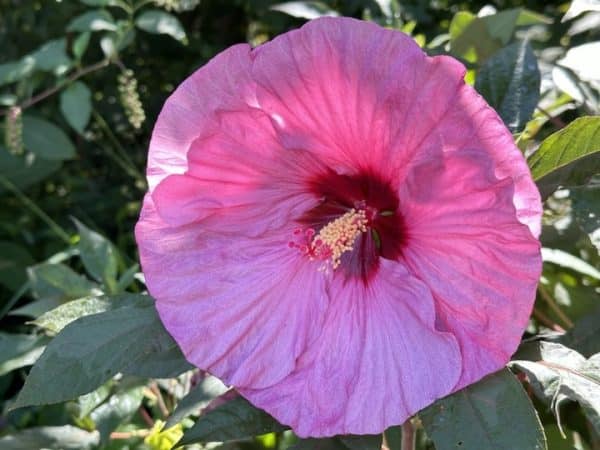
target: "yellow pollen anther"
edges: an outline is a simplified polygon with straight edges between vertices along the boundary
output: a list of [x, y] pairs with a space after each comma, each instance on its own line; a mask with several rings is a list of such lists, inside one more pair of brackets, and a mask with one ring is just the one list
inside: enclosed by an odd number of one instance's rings
[[333, 269], [336, 269], [340, 264], [340, 258], [344, 252], [351, 251], [356, 240], [359, 235], [367, 231], [368, 220], [364, 210], [351, 209], [351, 210], [329, 223], [313, 238], [312, 243], [313, 248], [325, 246], [330, 252], [329, 258]]

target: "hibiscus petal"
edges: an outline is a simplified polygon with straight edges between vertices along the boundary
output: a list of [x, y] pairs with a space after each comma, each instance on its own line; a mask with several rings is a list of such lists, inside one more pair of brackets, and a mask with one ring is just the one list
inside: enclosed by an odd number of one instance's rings
[[313, 262], [300, 257], [299, 253], [287, 247], [287, 240], [293, 231], [289, 229], [257, 239], [211, 232], [196, 224], [174, 227], [164, 223], [155, 210], [152, 197], [147, 195], [142, 215], [136, 227], [136, 237], [139, 244], [140, 256], [149, 291], [158, 299], [156, 306], [163, 323], [191, 363], [218, 376], [228, 384], [260, 388], [269, 386], [287, 376], [296, 367], [296, 360], [319, 330], [328, 301], [324, 286], [324, 279]]
[[280, 382], [267, 389], [241, 389], [240, 393], [283, 423], [290, 425], [299, 436], [330, 436], [336, 434], [376, 434], [389, 426], [402, 423], [417, 411], [450, 392], [458, 379], [461, 369], [461, 357], [457, 342], [451, 334], [436, 330], [433, 300], [427, 286], [408, 274], [402, 265], [383, 259], [381, 268], [376, 280], [366, 288], [363, 284], [344, 281], [343, 277], [336, 277], [330, 289], [331, 302], [319, 336], [300, 358], [297, 370]]
[[520, 150], [515, 144], [512, 136], [495, 111], [487, 105], [481, 96], [470, 85], [462, 84], [454, 100], [452, 107], [448, 109], [442, 120], [433, 128], [426, 141], [422, 143], [422, 148], [429, 146], [432, 140], [442, 140], [442, 150], [447, 153], [460, 152], [466, 149], [479, 151], [489, 156], [494, 164], [494, 174], [498, 179], [511, 178], [514, 185], [513, 202], [520, 222], [526, 224], [535, 238], [539, 237], [541, 230], [542, 205], [539, 192], [532, 178], [527, 164]]
[[[403, 170], [435, 123], [440, 120], [451, 105], [463, 78], [464, 66], [448, 57], [428, 58], [410, 37], [401, 33], [384, 29], [374, 24], [347, 18], [323, 18], [308, 23], [299, 30], [287, 33], [256, 49], [252, 75], [257, 84], [257, 100], [260, 108], [270, 116], [283, 144], [289, 148], [300, 148], [315, 152], [333, 167], [350, 168], [371, 167], [375, 161], [381, 167], [393, 170]], [[403, 152], [397, 162], [390, 167], [391, 154]]]
[[247, 108], [248, 104], [253, 102], [253, 84], [249, 77], [250, 69], [250, 47], [244, 43], [229, 48], [218, 55], [184, 81], [168, 99], [162, 109], [153, 132], [149, 150], [147, 174], [150, 191], [167, 175], [184, 173], [188, 167], [186, 156], [190, 145], [211, 123], [210, 119], [218, 109], [226, 109]]
[[400, 201], [408, 235], [403, 257], [412, 274], [429, 286], [435, 299], [439, 326], [452, 332], [459, 340], [464, 361], [462, 374], [457, 389], [475, 381], [506, 364], [519, 342], [531, 311], [541, 270], [540, 246], [527, 227], [519, 222], [513, 202], [514, 185], [511, 178], [498, 179], [494, 172], [495, 164], [486, 154], [476, 149], [446, 154], [437, 160], [423, 163], [413, 170], [401, 192]]

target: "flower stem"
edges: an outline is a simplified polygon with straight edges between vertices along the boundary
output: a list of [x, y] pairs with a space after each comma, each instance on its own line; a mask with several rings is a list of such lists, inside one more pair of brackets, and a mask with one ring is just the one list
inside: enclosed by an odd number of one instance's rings
[[401, 445], [401, 450], [415, 450], [415, 446], [416, 440], [415, 431], [410, 419], [407, 419], [401, 427], [402, 432]]
[[37, 216], [50, 227], [49, 228], [61, 239], [66, 243], [70, 245], [72, 243], [69, 234], [56, 222], [47, 214], [33, 201], [28, 197], [16, 186], [4, 176], [0, 174], [0, 185], [15, 195], [15, 197], [19, 200]]

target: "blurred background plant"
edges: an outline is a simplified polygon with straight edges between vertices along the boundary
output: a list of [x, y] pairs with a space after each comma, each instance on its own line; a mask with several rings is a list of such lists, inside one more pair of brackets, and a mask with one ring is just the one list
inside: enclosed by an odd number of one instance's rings
[[[592, 356], [600, 352], [600, 175], [600, 127], [597, 116], [600, 112], [600, 1], [478, 1], [364, 0], [332, 1], [208, 0], [0, 0], [0, 296], [0, 448], [4, 450], [50, 448], [169, 449], [182, 437], [189, 448], [260, 449], [266, 448], [391, 449], [509, 448], [514, 449], [542, 448], [522, 444], [547, 439], [549, 449], [600, 449], [600, 361]], [[194, 421], [209, 401], [226, 391], [219, 381], [190, 369], [157, 320], [139, 271], [132, 232], [146, 187], [143, 171], [152, 126], [165, 99], [184, 78], [226, 47], [242, 41], [255, 46], [310, 19], [326, 15], [354, 16], [409, 33], [430, 54], [452, 54], [469, 68], [466, 78], [498, 111], [527, 157], [546, 201], [543, 236], [544, 272], [525, 343], [511, 366], [526, 390], [506, 371], [467, 392], [469, 409], [453, 398], [427, 410], [406, 429], [392, 428], [382, 437], [348, 437], [302, 441], [239, 398], [214, 405]], [[510, 431], [515, 422], [532, 424], [520, 438]], [[33, 362], [29, 384], [17, 398]], [[443, 416], [444, 405], [453, 407], [451, 416]], [[406, 444], [409, 430], [414, 431], [414, 442]], [[542, 427], [528, 402], [534, 402]]]

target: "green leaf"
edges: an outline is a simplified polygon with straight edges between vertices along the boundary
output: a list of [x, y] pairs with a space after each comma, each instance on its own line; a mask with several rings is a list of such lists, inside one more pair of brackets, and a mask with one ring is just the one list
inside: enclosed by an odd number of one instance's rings
[[196, 414], [202, 409], [207, 406], [212, 400], [226, 392], [228, 388], [217, 378], [212, 376], [207, 376], [197, 385], [178, 403], [176, 408], [169, 417], [164, 428], [170, 428], [180, 422], [186, 417], [192, 414]]
[[600, 150], [600, 117], [590, 117], [577, 118], [566, 127], [550, 136], [543, 141], [539, 148], [528, 160], [532, 175], [542, 193], [547, 195], [555, 190], [559, 186], [571, 187], [584, 184], [594, 174], [600, 171], [600, 159], [598, 154]]
[[594, 185], [583, 188], [575, 188], [571, 190], [571, 195], [573, 214], [581, 229], [587, 233], [592, 243], [600, 253], [600, 212], [598, 208], [600, 204], [600, 185]]
[[368, 450], [382, 450], [382, 435], [346, 435], [327, 438], [315, 438], [301, 439], [295, 444], [289, 450]]
[[96, 284], [75, 272], [67, 266], [63, 264], [42, 263], [31, 267], [27, 271], [31, 284], [31, 288], [35, 297], [39, 299], [50, 298], [62, 301], [101, 294], [101, 292]]
[[21, 450], [44, 449], [77, 450], [87, 450], [99, 444], [99, 434], [96, 432], [89, 432], [73, 426], [66, 425], [64, 426], [53, 426], [29, 428], [12, 435], [8, 435], [0, 438], [0, 448], [3, 450]]
[[147, 10], [138, 16], [135, 23], [138, 28], [147, 32], [157, 34], [166, 34], [186, 44], [187, 40], [185, 31], [179, 20], [174, 16], [161, 10]]
[[332, 438], [313, 438], [301, 439], [295, 444], [288, 449], [290, 450], [349, 450], [336, 436]]
[[48, 160], [65, 160], [74, 158], [76, 154], [75, 148], [68, 136], [59, 128], [55, 125], [45, 120], [27, 115], [23, 115], [23, 140], [26, 148], [39, 157]]
[[[59, 169], [62, 165], [60, 161], [39, 158], [32, 154], [24, 157], [22, 156], [13, 155], [0, 145], [0, 175], [7, 179], [20, 189], [23, 189], [42, 180]], [[0, 185], [0, 194], [4, 189]]]
[[99, 296], [86, 297], [70, 301], [61, 305], [56, 308], [46, 312], [36, 319], [32, 323], [54, 334], [58, 333], [66, 326], [78, 318], [107, 311], [115, 307], [122, 306], [121, 303], [125, 301], [130, 301], [137, 296], [130, 294], [123, 294], [125, 295], [112, 297], [106, 296]]
[[500, 50], [487, 60], [480, 70], [476, 80], [475, 87], [492, 107], [497, 111], [509, 129], [513, 132], [520, 131], [530, 119], [535, 109], [539, 99], [540, 83], [540, 74], [535, 56], [530, 46], [525, 40], [513, 44]]
[[509, 371], [504, 369], [480, 381], [436, 402], [419, 414], [428, 435], [433, 441], [437, 450], [474, 449], [483, 450], [546, 449], [545, 438], [536, 412], [521, 385]]
[[91, 36], [91, 32], [83, 32], [76, 37], [73, 42], [72, 47], [72, 52], [76, 59], [80, 61], [88, 47]]
[[106, 6], [111, 6], [115, 4], [115, 0], [81, 0], [79, 1], [89, 6], [95, 6], [99, 7]]
[[559, 249], [542, 248], [541, 251], [543, 261], [558, 265], [572, 270], [581, 274], [600, 281], [600, 271], [585, 261], [577, 257]]
[[18, 81], [30, 75], [33, 71], [35, 67], [35, 61], [32, 57], [28, 56], [18, 61], [14, 61], [2, 64], [0, 64], [0, 86]]
[[567, 333], [560, 337], [559, 342], [567, 347], [572, 348], [586, 357], [589, 357], [596, 353], [600, 353], [600, 307], [593, 312], [583, 317], [575, 323], [575, 326], [567, 331]]
[[77, 416], [80, 420], [87, 416], [110, 396], [114, 382], [110, 380], [93, 391], [78, 398], [77, 401], [78, 409]]
[[92, 94], [86, 84], [80, 81], [76, 81], [67, 88], [61, 92], [60, 99], [60, 108], [62, 113], [69, 125], [79, 133], [83, 133], [90, 119], [92, 110], [92, 104], [91, 100]]
[[29, 253], [24, 247], [9, 241], [0, 241], [0, 283], [12, 290], [16, 290], [20, 286], [26, 281], [26, 268], [35, 262]]
[[47, 342], [47, 338], [42, 336], [19, 334], [13, 334], [0, 332], [0, 376], [19, 368], [31, 365], [36, 361], [41, 354]]
[[80, 256], [87, 271], [93, 278], [104, 283], [110, 293], [115, 292], [117, 284], [118, 260], [118, 251], [110, 241], [100, 234], [90, 229], [76, 219], [73, 219], [79, 232], [80, 238], [78, 245], [80, 252]]
[[99, 9], [95, 10], [89, 11], [71, 20], [67, 27], [67, 31], [74, 31], [81, 32], [106, 30], [111, 31], [115, 31], [117, 27], [111, 14], [105, 10]]
[[539, 342], [539, 361], [533, 361], [519, 360], [511, 362], [511, 367], [526, 373], [535, 394], [552, 408], [560, 424], [560, 407], [563, 402], [570, 400], [579, 403], [596, 432], [600, 432], [600, 352], [587, 359], [575, 351], [557, 343], [545, 342]]
[[346, 447], [351, 450], [381, 450], [382, 446], [382, 435], [380, 434], [378, 435], [350, 435], [340, 436], [339, 438]]
[[339, 14], [324, 3], [317, 1], [291, 1], [289, 2], [280, 3], [270, 7], [270, 9], [276, 11], [295, 17], [311, 20], [319, 17], [330, 16], [338, 16]]
[[53, 40], [48, 42], [29, 55], [35, 62], [35, 69], [43, 71], [52, 72], [56, 74], [62, 74], [68, 70], [72, 62], [68, 56], [66, 50], [67, 46], [67, 42], [65, 38]]
[[201, 415], [192, 428], [187, 430], [178, 445], [187, 445], [193, 443], [224, 442], [252, 437], [272, 432], [280, 432], [287, 428], [279, 423], [264, 411], [255, 407], [242, 397], [236, 397]]
[[560, 22], [564, 22], [574, 18], [585, 12], [592, 11], [600, 11], [600, 0], [573, 0], [570, 5], [569, 8]]
[[[191, 368], [179, 351], [176, 344], [163, 327], [156, 313], [153, 300], [149, 297], [140, 295], [135, 302], [103, 313], [82, 317], [69, 324], [53, 339], [32, 369], [15, 403], [14, 408], [32, 405], [55, 403], [71, 399], [92, 391], [119, 372], [127, 374], [162, 378], [175, 376]], [[180, 357], [175, 361], [174, 353]]]
[[96, 425], [96, 429], [100, 432], [100, 442], [102, 444], [108, 441], [110, 433], [127, 420], [137, 411], [143, 399], [143, 386], [137, 386], [112, 395], [107, 402], [93, 410], [90, 416]]

